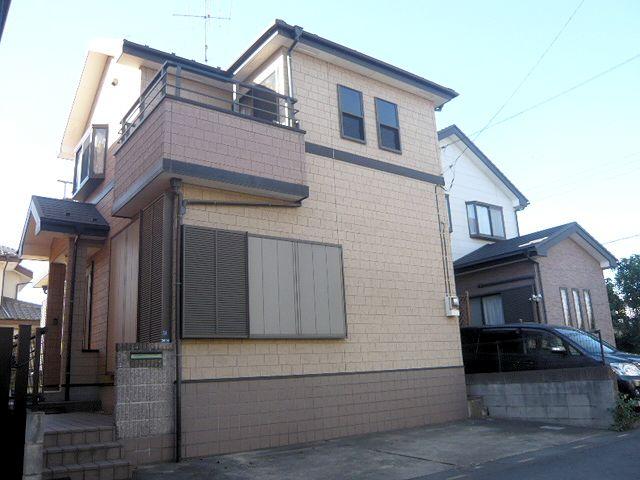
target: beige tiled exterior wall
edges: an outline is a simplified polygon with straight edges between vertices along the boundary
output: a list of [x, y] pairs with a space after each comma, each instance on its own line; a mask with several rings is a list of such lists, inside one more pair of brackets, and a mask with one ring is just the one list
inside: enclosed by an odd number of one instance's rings
[[[300, 111], [296, 117], [301, 123], [301, 128], [307, 131], [305, 141], [327, 146], [433, 174], [441, 174], [441, 166], [439, 161], [434, 112], [434, 104], [428, 100], [302, 53], [295, 52], [292, 66], [294, 86], [294, 95], [298, 100], [297, 107]], [[365, 116], [365, 145], [341, 138], [337, 92], [338, 84], [362, 91]], [[379, 148], [378, 143], [374, 98], [376, 97], [398, 104], [398, 109], [402, 154], [385, 151]]]
[[[304, 165], [310, 196], [298, 209], [283, 209], [189, 206], [184, 223], [267, 235], [339, 244], [343, 246], [348, 336], [346, 340], [269, 341], [241, 340], [192, 340], [184, 342], [184, 378], [190, 379], [347, 372], [461, 365], [458, 321], [444, 316], [445, 281], [436, 200], [437, 192], [442, 222], [446, 222], [443, 191], [431, 184], [306, 153]], [[296, 54], [294, 61], [295, 93], [306, 140], [434, 174], [439, 173], [433, 107], [430, 102], [302, 54]], [[362, 90], [364, 97], [367, 146], [340, 139], [337, 99], [338, 82]], [[402, 156], [378, 149], [373, 101], [374, 95], [398, 103], [403, 149]], [[194, 186], [185, 186], [185, 198], [242, 200], [248, 197]]]
[[609, 306], [607, 293], [602, 270], [598, 262], [572, 239], [566, 239], [550, 249], [547, 257], [537, 257], [540, 266], [548, 324], [564, 324], [560, 288], [567, 288], [569, 293], [571, 313], [574, 323], [576, 318], [571, 289], [579, 289], [582, 308], [583, 322], [587, 322], [583, 291], [585, 289], [590, 290], [596, 327], [602, 331], [603, 339], [615, 345], [612, 321]]

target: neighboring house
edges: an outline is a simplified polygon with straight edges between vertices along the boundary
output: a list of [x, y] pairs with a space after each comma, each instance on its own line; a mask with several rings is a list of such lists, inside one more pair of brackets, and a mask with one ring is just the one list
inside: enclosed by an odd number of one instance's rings
[[88, 54], [62, 142], [60, 156], [76, 162], [73, 200], [33, 197], [21, 243], [22, 256], [49, 261], [44, 376], [49, 390], [61, 389], [69, 399], [101, 399], [104, 410], [114, 411], [118, 434], [132, 463], [174, 459], [174, 448], [187, 457], [268, 447], [460, 419], [468, 414], [457, 317], [444, 309], [453, 281], [453, 265], [443, 250], [447, 242], [445, 204], [434, 112], [457, 95], [454, 91], [278, 20], [225, 71], [128, 41], [93, 48]]
[[457, 291], [461, 302], [461, 324], [475, 325], [530, 321], [573, 326], [587, 330], [598, 329], [606, 340], [614, 342], [613, 328], [602, 270], [616, 265], [616, 258], [575, 222], [523, 235], [519, 233], [517, 213], [528, 205], [528, 200], [458, 127], [452, 125], [438, 132], [445, 180], [449, 190], [447, 198], [450, 214], [450, 229]]
[[23, 301], [17, 299], [18, 294], [22, 288], [30, 282], [33, 277], [33, 273], [20, 264], [21, 260], [14, 249], [0, 245], [0, 327], [10, 327], [17, 331], [19, 325], [26, 324], [36, 327], [40, 326], [41, 316], [41, 305]]

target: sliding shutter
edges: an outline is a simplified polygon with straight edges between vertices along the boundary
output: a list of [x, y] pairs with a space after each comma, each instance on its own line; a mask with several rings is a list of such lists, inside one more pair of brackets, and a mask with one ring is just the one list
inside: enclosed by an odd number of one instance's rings
[[171, 298], [171, 201], [167, 196], [163, 196], [154, 202], [142, 211], [140, 217], [140, 241], [138, 323], [137, 336], [139, 342], [158, 342], [169, 337]]
[[251, 337], [285, 338], [290, 337], [326, 338], [343, 338], [346, 334], [341, 248], [336, 246], [249, 236], [249, 296], [251, 331]]
[[247, 338], [249, 333], [247, 298], [247, 234], [192, 226], [183, 226], [182, 334], [183, 338]]

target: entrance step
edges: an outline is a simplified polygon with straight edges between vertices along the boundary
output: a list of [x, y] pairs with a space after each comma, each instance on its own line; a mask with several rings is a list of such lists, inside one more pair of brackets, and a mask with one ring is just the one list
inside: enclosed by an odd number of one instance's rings
[[42, 480], [68, 479], [73, 480], [128, 480], [131, 475], [131, 464], [123, 458], [123, 447], [116, 439], [116, 433], [114, 425], [97, 425], [95, 426], [72, 426], [46, 431], [44, 437], [43, 470]]
[[102, 406], [100, 400], [80, 400], [76, 401], [44, 401], [33, 407], [34, 410], [41, 411], [48, 413], [61, 413], [84, 412], [96, 412], [101, 410]]

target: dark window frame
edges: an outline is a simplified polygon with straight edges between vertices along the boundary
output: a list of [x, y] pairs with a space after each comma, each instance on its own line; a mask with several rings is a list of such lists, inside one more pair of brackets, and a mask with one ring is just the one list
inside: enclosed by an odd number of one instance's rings
[[[399, 114], [398, 105], [392, 102], [382, 99], [378, 97], [374, 97], [374, 101], [376, 117], [376, 122], [378, 141], [378, 145], [380, 149], [398, 154], [402, 154], [402, 144], [400, 132]], [[385, 124], [382, 124], [379, 114], [378, 102], [384, 102], [394, 107], [396, 116], [397, 126], [393, 126]], [[391, 147], [385, 146], [382, 142], [381, 127], [393, 129], [397, 131], [398, 145], [398, 149]]]
[[[341, 84], [337, 84], [337, 96], [339, 112], [339, 118], [340, 134], [341, 138], [363, 144], [366, 144], [366, 128], [363, 95], [361, 91], [351, 88]], [[358, 94], [360, 99], [360, 105], [362, 113], [362, 117], [347, 112], [343, 112], [342, 108], [341, 93], [341, 89], [349, 90]], [[362, 139], [344, 134], [343, 115], [347, 115], [351, 117], [360, 119], [362, 123], [362, 133], [363, 137]]]
[[[565, 326], [573, 326], [571, 303], [572, 303], [570, 294], [568, 293], [570, 292], [569, 288], [563, 287], [559, 287], [561, 308], [563, 313], [563, 319], [565, 323]], [[567, 306], [566, 313], [565, 310], [563, 300], [563, 292], [566, 292]]]
[[585, 306], [586, 320], [589, 324], [589, 329], [596, 330], [595, 317], [593, 307], [592, 297], [590, 289], [583, 289], [583, 298]]
[[450, 200], [450, 196], [449, 194], [445, 194], [445, 200], [447, 207], [448, 220], [449, 228], [449, 232], [450, 234], [453, 230], [452, 220], [451, 211]]
[[[104, 179], [107, 159], [108, 154], [109, 128], [108, 124], [92, 124], [82, 137], [74, 153], [74, 163], [72, 189], [72, 198], [84, 192], [88, 194], [92, 188], [92, 184], [96, 184]], [[96, 138], [98, 130], [104, 130], [105, 134], [105, 143], [101, 158], [96, 158]]]
[[[477, 201], [470, 201], [465, 203], [468, 229], [470, 238], [486, 240], [502, 240], [506, 239], [506, 231], [503, 208], [500, 206]], [[491, 231], [490, 235], [480, 233], [477, 209], [478, 206], [487, 208], [489, 212], [489, 224]], [[500, 213], [500, 217], [502, 224], [503, 236], [494, 235], [494, 226], [491, 215], [491, 209], [498, 210]], [[475, 226], [477, 233], [472, 232], [468, 209], [470, 205], [473, 206], [475, 217]]]

